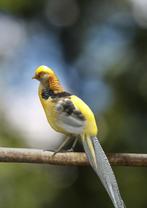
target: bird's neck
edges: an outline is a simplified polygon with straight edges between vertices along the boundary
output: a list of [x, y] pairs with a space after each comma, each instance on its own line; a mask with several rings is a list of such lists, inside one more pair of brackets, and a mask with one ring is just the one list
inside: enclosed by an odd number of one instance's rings
[[49, 78], [49, 86], [50, 90], [51, 90], [55, 93], [59, 93], [64, 92], [64, 90], [57, 77], [56, 76], [52, 76], [50, 77]]

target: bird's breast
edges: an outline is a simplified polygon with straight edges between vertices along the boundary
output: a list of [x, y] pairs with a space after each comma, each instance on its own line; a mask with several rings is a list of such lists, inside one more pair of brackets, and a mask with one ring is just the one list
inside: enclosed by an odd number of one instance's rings
[[58, 125], [58, 115], [56, 109], [56, 104], [55, 100], [49, 97], [48, 99], [44, 99], [42, 96], [42, 92], [43, 91], [39, 90], [39, 97], [44, 110], [45, 111], [46, 117], [51, 127], [55, 130], [62, 133], [65, 133], [63, 129], [59, 127], [61, 126]]
[[66, 133], [63, 128], [61, 128], [58, 124], [58, 115], [56, 110], [55, 103], [52, 99], [49, 98], [48, 100], [43, 100], [42, 98], [41, 102], [43, 107], [48, 121], [51, 127], [55, 130], [61, 133]]

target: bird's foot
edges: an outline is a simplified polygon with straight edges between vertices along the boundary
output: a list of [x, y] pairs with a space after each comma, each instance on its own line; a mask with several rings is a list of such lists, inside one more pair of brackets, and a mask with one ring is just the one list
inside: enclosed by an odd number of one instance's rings
[[58, 153], [63, 153], [74, 152], [74, 150], [75, 149], [71, 148], [66, 150], [54, 151], [54, 152], [52, 156], [54, 156]]
[[60, 150], [56, 150], [54, 151], [52, 156], [54, 156], [58, 153], [63, 153], [68, 151], [66, 150], [62, 150], [58, 151]]
[[71, 148], [66, 151], [68, 152], [74, 152], [74, 148]]

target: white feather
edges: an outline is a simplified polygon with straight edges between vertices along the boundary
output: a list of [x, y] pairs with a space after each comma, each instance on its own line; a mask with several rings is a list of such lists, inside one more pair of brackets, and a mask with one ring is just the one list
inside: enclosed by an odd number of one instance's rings
[[58, 121], [57, 121], [59, 126], [64, 129], [70, 133], [75, 134], [80, 134], [82, 133], [85, 126], [86, 121], [81, 120], [72, 115], [71, 116], [67, 116], [66, 113], [61, 113], [58, 117]]

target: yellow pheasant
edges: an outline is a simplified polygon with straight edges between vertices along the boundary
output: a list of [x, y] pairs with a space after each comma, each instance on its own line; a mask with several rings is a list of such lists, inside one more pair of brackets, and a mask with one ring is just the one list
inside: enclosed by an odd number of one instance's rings
[[67, 136], [64, 141], [59, 147], [55, 153], [59, 152], [69, 140], [74, 135], [75, 139], [73, 146], [74, 147], [79, 137], [81, 139], [88, 159], [96, 174], [97, 174], [105, 188], [111, 199], [115, 208], [126, 208], [120, 194], [116, 179], [114, 175], [113, 171], [105, 154], [97, 138], [97, 127], [94, 115], [89, 106], [84, 103], [80, 98], [65, 91], [61, 85], [54, 71], [46, 66], [42, 65], [36, 69], [35, 74], [33, 78], [40, 81], [39, 90], [39, 94], [40, 100], [44, 109], [47, 119], [51, 127], [58, 132], [62, 133]]

